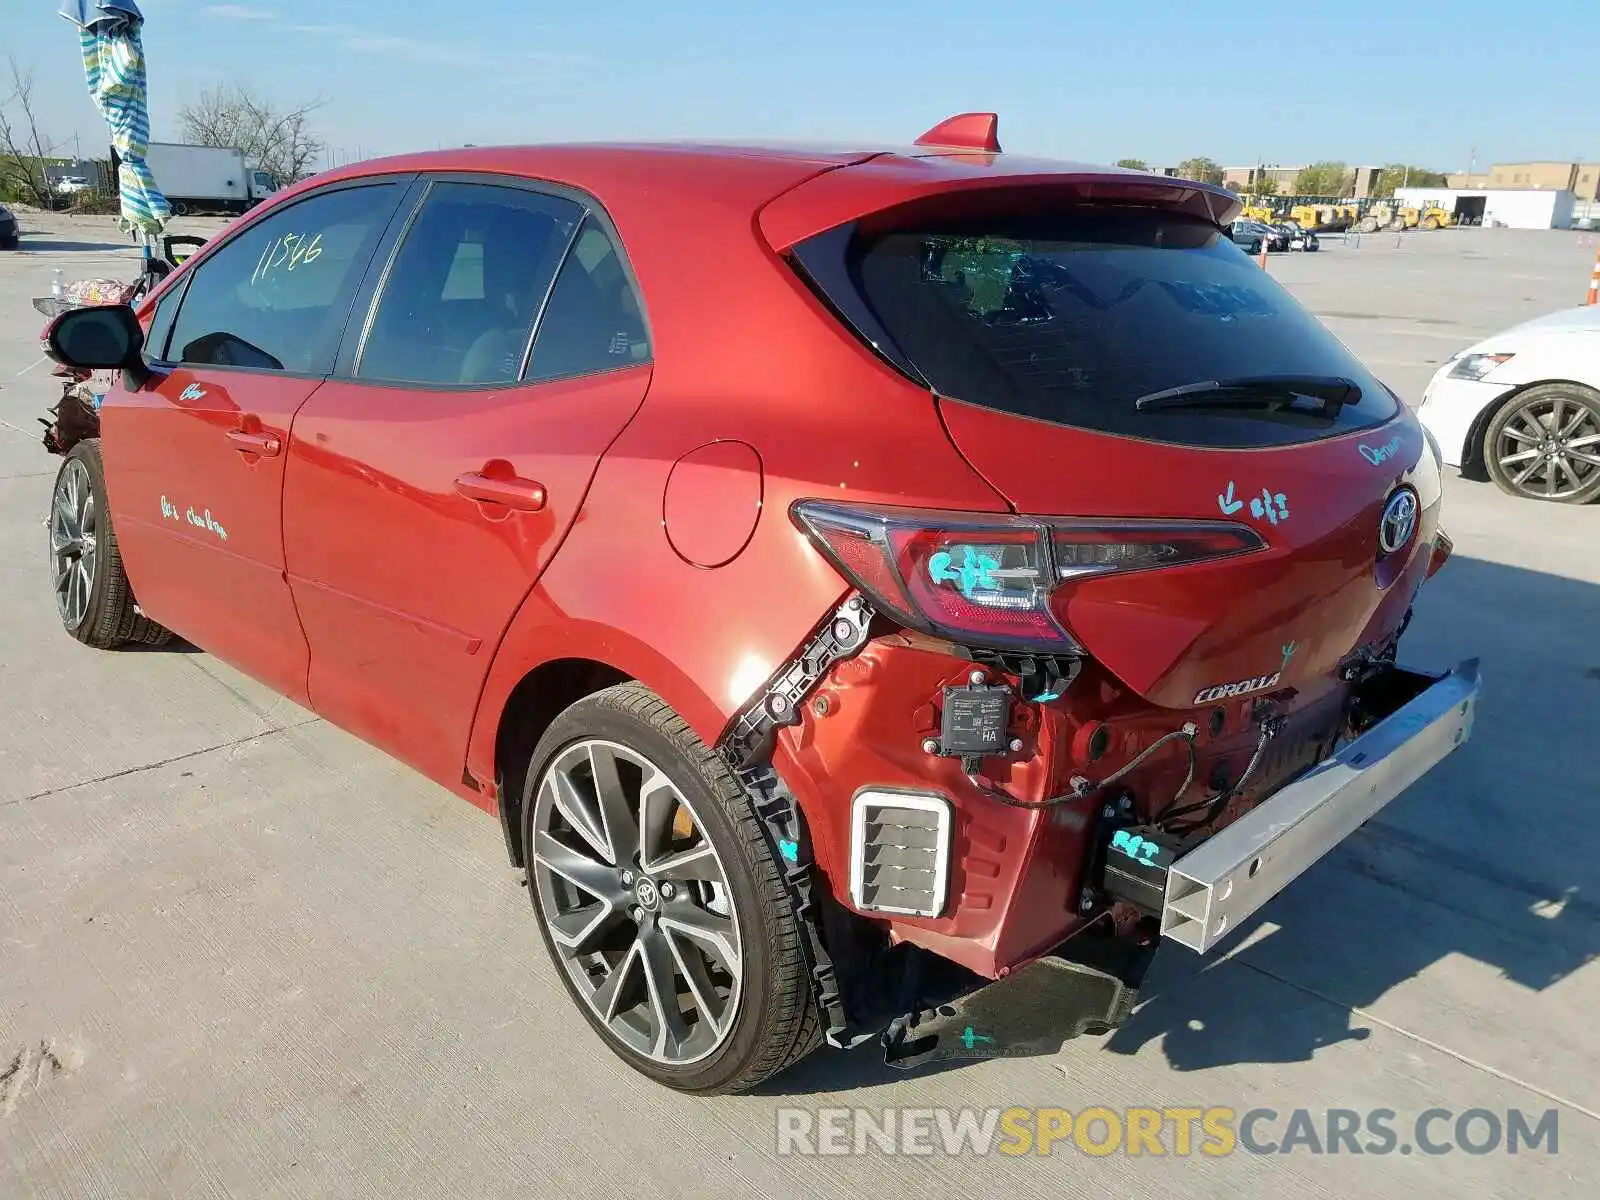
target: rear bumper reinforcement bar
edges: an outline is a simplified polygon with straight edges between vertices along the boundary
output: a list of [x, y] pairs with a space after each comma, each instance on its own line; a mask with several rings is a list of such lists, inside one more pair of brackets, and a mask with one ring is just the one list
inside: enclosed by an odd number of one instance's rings
[[1478, 663], [1474, 658], [1455, 667], [1300, 778], [1173, 863], [1168, 871], [1161, 924], [1164, 937], [1204, 954], [1469, 737], [1479, 688]]

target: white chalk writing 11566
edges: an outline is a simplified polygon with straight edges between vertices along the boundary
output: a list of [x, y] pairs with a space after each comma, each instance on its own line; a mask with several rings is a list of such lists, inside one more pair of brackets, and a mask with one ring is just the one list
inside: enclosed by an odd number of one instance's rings
[[314, 235], [299, 233], [286, 233], [269, 243], [260, 256], [251, 281], [253, 285], [266, 279], [280, 268], [291, 272], [300, 265], [314, 262], [322, 253], [321, 236], [320, 232]]

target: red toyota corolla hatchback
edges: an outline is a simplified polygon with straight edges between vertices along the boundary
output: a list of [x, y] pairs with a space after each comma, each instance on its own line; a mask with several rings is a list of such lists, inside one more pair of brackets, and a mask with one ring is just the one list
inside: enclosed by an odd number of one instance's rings
[[1014, 1052], [1122, 1021], [1155, 947], [1169, 940], [1203, 954], [1463, 739], [1478, 691], [1474, 664], [1427, 676], [1394, 664], [1419, 586], [1444, 560], [1438, 454], [1396, 397], [1227, 238], [1236, 197], [1192, 181], [1001, 155], [990, 114], [968, 114], [887, 152], [649, 145], [466, 149], [351, 165], [289, 188], [211, 241], [140, 307], [73, 310], [46, 331], [52, 356], [78, 368], [120, 369], [88, 437], [67, 446], [49, 517], [55, 589], [67, 632], [96, 647], [182, 636], [499, 816], [551, 955], [578, 1008], [613, 1051], [658, 1081], [693, 1092], [748, 1088], [814, 1048], [881, 1036], [891, 1061]]

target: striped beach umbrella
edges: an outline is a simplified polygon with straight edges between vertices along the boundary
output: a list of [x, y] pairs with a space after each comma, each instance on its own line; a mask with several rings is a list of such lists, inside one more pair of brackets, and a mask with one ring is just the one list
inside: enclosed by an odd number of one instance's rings
[[79, 27], [84, 70], [90, 94], [109, 129], [116, 157], [120, 206], [120, 224], [126, 232], [152, 237], [160, 233], [170, 218], [170, 208], [145, 161], [149, 140], [149, 119], [145, 61], [140, 34], [143, 18], [134, 0], [65, 0], [58, 12]]

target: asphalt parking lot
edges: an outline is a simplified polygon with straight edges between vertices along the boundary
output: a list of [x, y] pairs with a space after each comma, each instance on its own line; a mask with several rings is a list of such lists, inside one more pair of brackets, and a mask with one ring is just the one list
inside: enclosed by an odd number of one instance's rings
[[[663, 1092], [614, 1061], [575, 1012], [549, 966], [494, 821], [200, 652], [92, 652], [60, 633], [47, 580], [43, 521], [56, 464], [38, 445], [36, 418], [53, 399], [29, 297], [47, 293], [55, 267], [71, 278], [131, 272], [134, 258], [105, 219], [25, 219], [24, 252], [0, 255], [0, 1195], [61, 1197], [928, 1196], [1594, 1197], [1600, 1175], [1600, 843], [1600, 510], [1514, 502], [1485, 484], [1448, 480], [1446, 522], [1457, 556], [1425, 591], [1404, 657], [1432, 668], [1480, 655], [1486, 682], [1474, 740], [1282, 896], [1214, 961], [1165, 949], [1134, 1021], [1115, 1035], [1072, 1041], [1059, 1053], [900, 1076], [866, 1053], [819, 1055], [752, 1096], [703, 1100]], [[779, 1157], [774, 1111], [784, 1106], [1273, 1108], [1283, 1118], [1258, 1136], [1281, 1142], [1292, 1109], [1394, 1110], [1401, 1133], [1428, 1110], [1558, 1113], [1557, 1151], [1339, 1154], [1088, 1155], [1062, 1142], [1051, 1155]], [[1514, 321], [1582, 301], [1595, 248], [1575, 234], [1476, 229], [1327, 241], [1319, 255], [1273, 255], [1268, 268], [1411, 402], [1449, 353]]]

